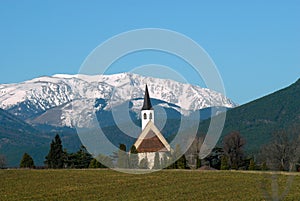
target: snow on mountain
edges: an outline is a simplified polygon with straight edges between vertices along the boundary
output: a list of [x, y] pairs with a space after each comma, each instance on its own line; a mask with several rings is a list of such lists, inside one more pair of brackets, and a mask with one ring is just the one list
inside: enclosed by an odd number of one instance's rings
[[[26, 120], [39, 119], [44, 119], [44, 121], [59, 121], [62, 126], [71, 126], [78, 125], [82, 127], [88, 126], [91, 122], [85, 119], [80, 119], [80, 115], [73, 114], [74, 112], [83, 113], [87, 116], [91, 113], [101, 109], [108, 110], [125, 102], [139, 98], [143, 98], [145, 85], [147, 84], [151, 98], [158, 99], [179, 106], [174, 108], [186, 116], [188, 111], [194, 111], [208, 107], [219, 106], [231, 108], [237, 105], [221, 94], [212, 90], [174, 81], [149, 77], [128, 73], [122, 73], [111, 75], [74, 75], [58, 74], [51, 76], [46, 76], [37, 78], [20, 83], [12, 84], [4, 84], [0, 85], [0, 107], [9, 111]], [[96, 99], [102, 99], [106, 100], [108, 104], [103, 108], [96, 108], [94, 105]], [[133, 105], [132, 110], [138, 112], [142, 101], [132, 101]], [[46, 115], [51, 112], [52, 120]]]

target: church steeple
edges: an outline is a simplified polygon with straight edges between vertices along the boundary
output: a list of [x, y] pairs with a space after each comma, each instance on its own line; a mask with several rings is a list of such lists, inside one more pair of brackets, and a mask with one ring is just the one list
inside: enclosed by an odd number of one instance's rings
[[153, 109], [151, 104], [151, 100], [150, 99], [147, 85], [146, 85], [144, 98], [144, 102], [143, 105], [142, 110], [151, 110]]
[[154, 110], [153, 110], [149, 94], [147, 85], [146, 84], [144, 99], [143, 108], [142, 106], [141, 113], [142, 129], [143, 131], [145, 127], [147, 125], [149, 121], [152, 121], [154, 124]]

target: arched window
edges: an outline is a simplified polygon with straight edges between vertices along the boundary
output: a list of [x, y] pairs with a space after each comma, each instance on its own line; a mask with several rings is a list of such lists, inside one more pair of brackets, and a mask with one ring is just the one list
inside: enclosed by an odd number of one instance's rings
[[147, 119], [147, 114], [145, 112], [143, 116], [145, 116], [142, 118]]
[[149, 119], [152, 119], [152, 113], [149, 114]]

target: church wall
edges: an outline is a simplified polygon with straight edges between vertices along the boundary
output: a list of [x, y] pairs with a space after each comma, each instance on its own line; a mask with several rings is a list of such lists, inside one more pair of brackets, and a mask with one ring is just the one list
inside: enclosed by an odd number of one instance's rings
[[[152, 169], [154, 165], [155, 153], [157, 152], [145, 152], [143, 153], [138, 153], [139, 160], [139, 164], [142, 159], [147, 157], [148, 161], [148, 168], [151, 169]], [[166, 152], [158, 152], [159, 153], [159, 157], [160, 161], [164, 158], [164, 154], [165, 156]]]
[[[142, 129], [143, 131], [145, 127], [150, 120], [154, 123], [154, 111], [152, 110], [142, 110], [141, 113]], [[146, 118], [146, 119], [144, 118], [145, 116]]]

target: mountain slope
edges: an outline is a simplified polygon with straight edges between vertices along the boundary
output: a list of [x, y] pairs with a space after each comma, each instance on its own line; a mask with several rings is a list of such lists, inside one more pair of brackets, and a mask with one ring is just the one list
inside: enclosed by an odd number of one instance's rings
[[[288, 87], [256, 100], [230, 110], [227, 113], [226, 120], [222, 136], [223, 136], [232, 131], [240, 131], [241, 135], [247, 140], [246, 148], [248, 152], [253, 153], [257, 152], [262, 145], [268, 143], [270, 140], [273, 132], [282, 129], [289, 129], [296, 126], [300, 129], [300, 78], [298, 81]], [[208, 126], [209, 120], [200, 123], [200, 132], [204, 132]]]
[[[148, 77], [127, 73], [123, 73], [112, 75], [97, 75], [93, 76], [87, 75], [55, 75], [51, 77], [43, 77], [37, 78], [21, 83], [0, 85], [0, 107], [14, 114], [23, 120], [37, 122], [49, 119], [54, 126], [85, 127], [89, 127], [92, 121], [88, 118], [81, 122], [77, 117], [82, 114], [88, 114], [97, 112], [99, 110], [109, 110], [113, 107], [123, 104], [128, 101], [143, 98], [145, 85], [147, 84], [151, 98], [157, 99], [174, 105], [168, 105], [183, 115], [189, 115], [191, 112], [205, 108], [217, 106], [231, 108], [236, 106], [232, 101], [221, 94], [211, 90], [169, 80]], [[133, 102], [132, 111], [138, 114], [142, 104], [142, 100]], [[95, 107], [95, 99], [102, 99], [106, 101], [106, 107]], [[42, 115], [49, 111], [46, 118]]]
[[23, 154], [26, 152], [30, 154], [34, 160], [36, 166], [42, 166], [45, 159], [45, 157], [49, 150], [49, 146], [51, 141], [56, 134], [60, 134], [63, 142], [64, 148], [67, 148], [67, 150], [72, 152], [77, 151], [81, 144], [76, 132], [74, 129], [66, 128], [57, 128], [45, 125], [37, 127], [33, 127], [19, 118], [0, 108], [0, 154], [5, 155], [7, 162], [7, 167], [18, 167]]
[[13, 115], [1, 109], [0, 110], [0, 152], [6, 156], [8, 165], [11, 166], [16, 166], [20, 161], [23, 153], [27, 152], [33, 155], [40, 160], [44, 156], [40, 155], [48, 148], [49, 136], [45, 135], [41, 133], [31, 126]]
[[27, 144], [31, 144], [36, 142], [34, 138], [44, 138], [47, 136], [44, 136], [40, 133], [34, 128], [30, 125], [11, 114], [7, 112], [2, 109], [0, 109], [0, 147], [1, 148], [3, 144], [1, 144], [1, 142], [4, 142], [12, 144], [18, 144], [20, 143], [25, 145]]

